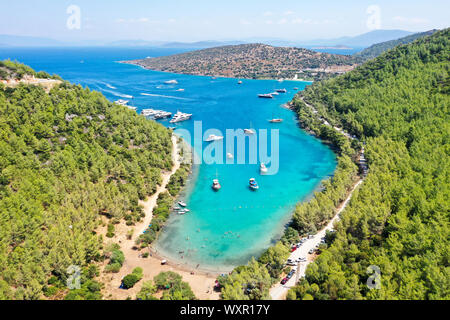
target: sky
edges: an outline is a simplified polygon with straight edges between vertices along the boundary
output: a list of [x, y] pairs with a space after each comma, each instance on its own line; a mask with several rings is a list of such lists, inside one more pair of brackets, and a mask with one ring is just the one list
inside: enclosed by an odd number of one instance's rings
[[129, 0], [125, 1], [111, 0], [0, 0], [0, 34], [35, 36], [55, 39], [63, 41], [100, 40], [106, 41], [123, 40], [174, 41], [228, 40], [245, 40], [255, 38], [298, 40], [323, 39], [357, 35], [376, 29], [400, 29], [410, 31], [426, 31], [434, 28], [441, 29], [449, 26], [450, 0], [429, 0], [425, 1], [409, 0], [352, 0], [277, 0], [227, 0], [223, 1], [211, 0]]

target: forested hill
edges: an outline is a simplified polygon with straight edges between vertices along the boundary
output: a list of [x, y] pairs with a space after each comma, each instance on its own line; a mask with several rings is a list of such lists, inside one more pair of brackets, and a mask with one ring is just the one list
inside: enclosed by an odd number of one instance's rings
[[[13, 89], [0, 84], [0, 299], [41, 299], [51, 279], [64, 283], [68, 276], [67, 269], [71, 264], [85, 268], [92, 262], [102, 260], [102, 237], [96, 233], [101, 215], [114, 222], [124, 218], [131, 224], [141, 219], [142, 211], [137, 202], [154, 192], [161, 178], [160, 170], [172, 168], [171, 152], [172, 146], [170, 132], [158, 123], [149, 121], [124, 107], [113, 105], [101, 94], [82, 87], [63, 82], [46, 93], [41, 87], [22, 84]], [[11, 66], [11, 62], [7, 62], [9, 73], [28, 69], [19, 65]], [[100, 285], [90, 282], [90, 290], [98, 293]]]
[[410, 43], [420, 38], [431, 35], [438, 30], [431, 30], [429, 31], [420, 33], [416, 33], [411, 35], [394, 40], [384, 42], [375, 44], [361, 51], [354, 54], [353, 56], [360, 59], [364, 61], [375, 58], [384, 52], [393, 48], [399, 45], [402, 45]]
[[125, 63], [135, 64], [153, 70], [195, 75], [216, 76], [257, 79], [274, 79], [287, 78], [291, 79], [295, 77], [318, 80], [333, 75], [346, 72], [354, 68], [353, 58], [349, 56], [315, 52], [307, 49], [287, 47], [275, 47], [263, 44], [243, 44], [241, 45], [223, 46], [168, 56], [129, 61]]
[[[450, 299], [450, 268], [449, 264], [450, 240], [449, 226], [450, 210], [449, 193], [450, 107], [450, 29], [446, 29], [407, 45], [399, 46], [370, 61], [345, 75], [310, 86], [303, 94], [305, 101], [315, 106], [321, 115], [334, 125], [341, 125], [347, 130], [363, 139], [370, 170], [366, 180], [345, 211], [334, 235], [330, 235], [329, 246], [307, 270], [305, 279], [288, 294], [289, 299]], [[379, 289], [370, 289], [366, 284], [374, 269], [368, 273], [367, 268], [372, 265], [379, 267], [381, 274]], [[306, 108], [299, 98], [296, 102], [302, 116]]]

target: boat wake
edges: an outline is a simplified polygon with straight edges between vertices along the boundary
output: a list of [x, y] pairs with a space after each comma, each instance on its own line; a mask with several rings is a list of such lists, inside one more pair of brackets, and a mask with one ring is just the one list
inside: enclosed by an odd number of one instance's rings
[[104, 92], [106, 92], [111, 94], [115, 96], [124, 98], [131, 99], [134, 97], [130, 95], [129, 95], [114, 91], [111, 90], [101, 89]]
[[196, 101], [193, 99], [185, 98], [173, 96], [170, 96], [157, 94], [141, 93], [141, 95], [146, 96], [159, 97], [173, 99], [189, 101]]

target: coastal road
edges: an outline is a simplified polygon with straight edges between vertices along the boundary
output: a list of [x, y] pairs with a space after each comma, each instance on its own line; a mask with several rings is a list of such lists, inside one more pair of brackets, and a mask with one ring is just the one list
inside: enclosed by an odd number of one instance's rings
[[270, 293], [272, 300], [283, 300], [286, 296], [289, 289], [296, 285], [297, 278], [300, 279], [304, 277], [307, 266], [313, 261], [312, 256], [308, 252], [316, 247], [316, 245], [320, 244], [321, 240], [325, 235], [326, 231], [330, 231], [334, 229], [334, 223], [339, 221], [341, 212], [345, 209], [350, 200], [352, 196], [354, 191], [360, 186], [363, 181], [361, 178], [354, 186], [345, 201], [341, 205], [336, 214], [333, 218], [327, 225], [327, 226], [320, 231], [311, 238], [306, 240], [297, 250], [292, 253], [289, 258], [292, 260], [295, 260], [299, 258], [306, 258], [307, 262], [303, 262], [298, 265], [296, 274], [283, 286], [280, 282], [270, 289]]

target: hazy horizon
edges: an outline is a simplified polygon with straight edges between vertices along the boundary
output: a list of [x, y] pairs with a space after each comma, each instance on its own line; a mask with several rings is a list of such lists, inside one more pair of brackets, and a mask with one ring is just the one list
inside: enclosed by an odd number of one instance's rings
[[[117, 3], [98, 0], [94, 2], [85, 0], [71, 1], [40, 0], [38, 5], [35, 1], [26, 0], [0, 5], [0, 34], [46, 38], [66, 42], [111, 41], [136, 40], [172, 42], [220, 41], [244, 41], [261, 38], [268, 39], [272, 38], [293, 41], [306, 41], [314, 39], [326, 39], [357, 35], [380, 29], [389, 30], [402, 30], [417, 32], [448, 27], [447, 14], [450, 4], [442, 0], [430, 0], [426, 4], [415, 1], [400, 0], [393, 3], [385, 0], [379, 1], [339, 1], [323, 0], [319, 2], [294, 1], [290, 0], [275, 4], [271, 1], [264, 0], [260, 1], [250, 0], [244, 3], [233, 0], [223, 3], [201, 0], [188, 2], [172, 1], [161, 3], [139, 0]], [[436, 6], [442, 9], [435, 10]]]

